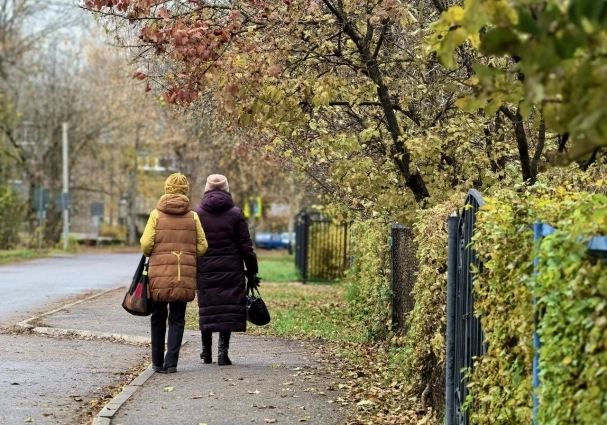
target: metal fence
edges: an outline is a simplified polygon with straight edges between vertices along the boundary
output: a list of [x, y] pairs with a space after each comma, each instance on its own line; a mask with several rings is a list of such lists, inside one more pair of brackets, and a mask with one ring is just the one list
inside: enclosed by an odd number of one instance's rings
[[349, 266], [349, 227], [347, 223], [339, 224], [317, 212], [302, 211], [296, 216], [295, 233], [295, 263], [303, 283], [310, 281], [329, 281], [342, 277]]
[[391, 227], [390, 248], [391, 270], [390, 277], [391, 289], [393, 294], [392, 309], [392, 327], [395, 332], [406, 333], [408, 329], [406, 315], [414, 308], [414, 299], [412, 292], [414, 287], [419, 266], [416, 254], [417, 248], [414, 238], [413, 229], [395, 224]]
[[480, 321], [474, 314], [474, 303], [473, 290], [474, 278], [473, 267], [481, 272], [482, 266], [470, 244], [474, 233], [476, 217], [476, 212], [485, 203], [480, 193], [472, 188], [467, 194], [461, 215], [449, 218], [448, 225], [448, 264], [447, 289], [446, 368], [445, 421], [446, 425], [469, 425], [468, 412], [462, 408], [468, 394], [469, 372], [472, 372], [474, 357], [484, 353], [483, 334]]
[[[446, 359], [445, 425], [469, 425], [468, 412], [462, 406], [467, 401], [469, 377], [473, 369], [474, 358], [487, 352], [479, 319], [475, 317], [473, 292], [474, 276], [472, 269], [482, 273], [482, 266], [470, 244], [475, 231], [475, 214], [484, 203], [481, 194], [475, 190], [470, 190], [466, 196], [465, 205], [461, 214], [450, 217], [448, 221], [448, 259], [447, 304]], [[540, 384], [539, 373], [539, 349], [542, 344], [536, 331], [533, 340], [535, 352], [533, 360], [533, 424], [537, 415], [538, 403], [536, 392]], [[595, 236], [588, 241], [588, 255], [607, 260], [607, 236]], [[533, 225], [534, 240], [537, 249], [540, 239], [556, 231], [551, 226], [538, 222]], [[537, 253], [534, 262], [535, 269], [538, 265]]]

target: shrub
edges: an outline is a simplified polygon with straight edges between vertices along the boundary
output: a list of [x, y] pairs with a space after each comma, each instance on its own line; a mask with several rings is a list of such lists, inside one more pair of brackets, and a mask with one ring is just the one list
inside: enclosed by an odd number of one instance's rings
[[4, 249], [11, 249], [16, 247], [20, 244], [19, 233], [22, 228], [27, 210], [27, 205], [25, 200], [20, 196], [9, 186], [0, 187], [0, 246]]
[[390, 331], [391, 321], [391, 304], [392, 294], [390, 288], [389, 275], [390, 257], [388, 243], [389, 225], [379, 220], [368, 220], [366, 221], [355, 221], [351, 228], [352, 236], [351, 253], [354, 259], [353, 266], [346, 281], [348, 289], [348, 299], [353, 319], [365, 329], [369, 340], [381, 339], [387, 337]]
[[127, 231], [125, 226], [114, 225], [106, 224], [105, 223], [100, 225], [99, 230], [99, 237], [109, 237], [115, 240], [126, 240], [127, 235]]
[[[487, 353], [476, 360], [470, 386], [472, 398], [471, 421], [476, 424], [509, 424], [530, 423], [532, 412], [532, 339], [538, 307], [544, 312], [538, 324], [543, 344], [541, 356], [540, 424], [566, 424], [571, 423], [594, 424], [606, 415], [607, 380], [603, 376], [607, 368], [605, 326], [607, 319], [601, 305], [605, 306], [605, 266], [589, 258], [583, 247], [584, 238], [592, 234], [606, 234], [605, 213], [607, 197], [585, 193], [569, 193], [562, 188], [554, 189], [537, 186], [520, 193], [507, 190], [498, 191], [477, 214], [477, 228], [473, 244], [484, 266], [475, 281], [475, 307], [484, 331]], [[534, 276], [533, 260], [535, 253], [532, 224], [539, 220], [560, 229], [555, 235], [547, 238], [541, 243], [539, 274]], [[533, 302], [534, 295], [540, 298], [536, 307]], [[598, 220], [596, 211], [601, 211], [602, 222]]]
[[310, 278], [312, 280], [330, 280], [342, 277], [347, 267], [347, 250], [349, 243], [349, 233], [346, 228], [338, 224], [326, 221], [328, 222], [316, 222], [312, 223], [309, 233], [309, 246], [308, 263]]
[[450, 200], [433, 208], [417, 211], [414, 227], [416, 241], [418, 246], [417, 253], [419, 264], [419, 270], [416, 283], [412, 292], [415, 302], [414, 306], [408, 317], [409, 330], [403, 341], [404, 352], [403, 365], [408, 385], [413, 395], [422, 399], [422, 405], [430, 404], [434, 411], [439, 413], [444, 409], [445, 363], [446, 301], [447, 247], [447, 219], [454, 212], [461, 208], [463, 196], [457, 195]]

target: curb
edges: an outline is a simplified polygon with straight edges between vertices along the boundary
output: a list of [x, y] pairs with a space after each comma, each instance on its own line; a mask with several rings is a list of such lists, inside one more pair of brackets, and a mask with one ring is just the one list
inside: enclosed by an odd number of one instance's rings
[[76, 336], [84, 338], [91, 338], [108, 340], [113, 341], [118, 341], [140, 345], [146, 345], [150, 344], [150, 338], [148, 337], [110, 333], [99, 332], [83, 330], [42, 327], [31, 327], [30, 324], [29, 330], [36, 333], [51, 336]]
[[55, 313], [78, 304], [95, 299], [108, 293], [121, 289], [122, 287], [117, 288], [109, 289], [74, 302], [67, 304], [55, 309], [27, 319], [17, 323], [16, 326], [27, 329], [33, 332], [49, 336], [75, 336], [85, 338], [94, 338], [115, 341], [119, 341], [141, 345], [147, 345], [151, 342], [149, 337], [145, 337], [112, 333], [99, 332], [75, 329], [70, 329], [32, 326], [29, 322]]
[[52, 310], [29, 318], [19, 322], [15, 325], [20, 327], [34, 330], [35, 326], [29, 324], [30, 321], [37, 319], [41, 317], [53, 314], [64, 309], [81, 303], [86, 301], [91, 300], [106, 294], [123, 288], [123, 286], [107, 290], [101, 292], [82, 299], [76, 301], [62, 306], [58, 308]]
[[[123, 289], [122, 286], [101, 292], [38, 315], [19, 322], [15, 325], [36, 333], [52, 336], [77, 336], [85, 338], [96, 338], [145, 345], [150, 344], [150, 338], [138, 336], [90, 331], [85, 330], [42, 327], [38, 327], [30, 324], [33, 320], [56, 313], [67, 308], [96, 298], [119, 289]], [[107, 403], [99, 413], [93, 418], [92, 425], [111, 425], [111, 420], [120, 408], [137, 390], [141, 386], [155, 373], [151, 364], [141, 374], [123, 388], [121, 392]], [[188, 341], [184, 340], [181, 346], [182, 348]]]
[[155, 373], [151, 365], [130, 383], [116, 396], [107, 403], [103, 408], [95, 417], [93, 420], [93, 425], [109, 425], [113, 417], [127, 400]]
[[[140, 375], [123, 388], [123, 390], [108, 403], [103, 408], [93, 419], [92, 425], [111, 425], [111, 421], [114, 416], [122, 406], [150, 377], [156, 373], [152, 368], [151, 363]], [[182, 348], [188, 341], [184, 340], [181, 346]]]

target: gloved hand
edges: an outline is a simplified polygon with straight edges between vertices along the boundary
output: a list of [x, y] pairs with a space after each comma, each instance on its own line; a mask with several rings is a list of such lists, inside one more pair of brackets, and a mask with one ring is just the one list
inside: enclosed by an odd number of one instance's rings
[[260, 285], [260, 278], [256, 276], [257, 275], [252, 273], [248, 273], [246, 274], [247, 282], [247, 290], [250, 291], [255, 290], [253, 289], [258, 289]]

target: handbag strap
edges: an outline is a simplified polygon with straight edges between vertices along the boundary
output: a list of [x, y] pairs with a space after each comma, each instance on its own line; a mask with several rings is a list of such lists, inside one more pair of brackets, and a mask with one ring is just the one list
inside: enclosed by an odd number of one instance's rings
[[259, 298], [261, 298], [261, 296], [258, 289], [256, 288], [248, 288], [247, 291], [250, 295], [251, 296], [255, 297], [256, 295]]

